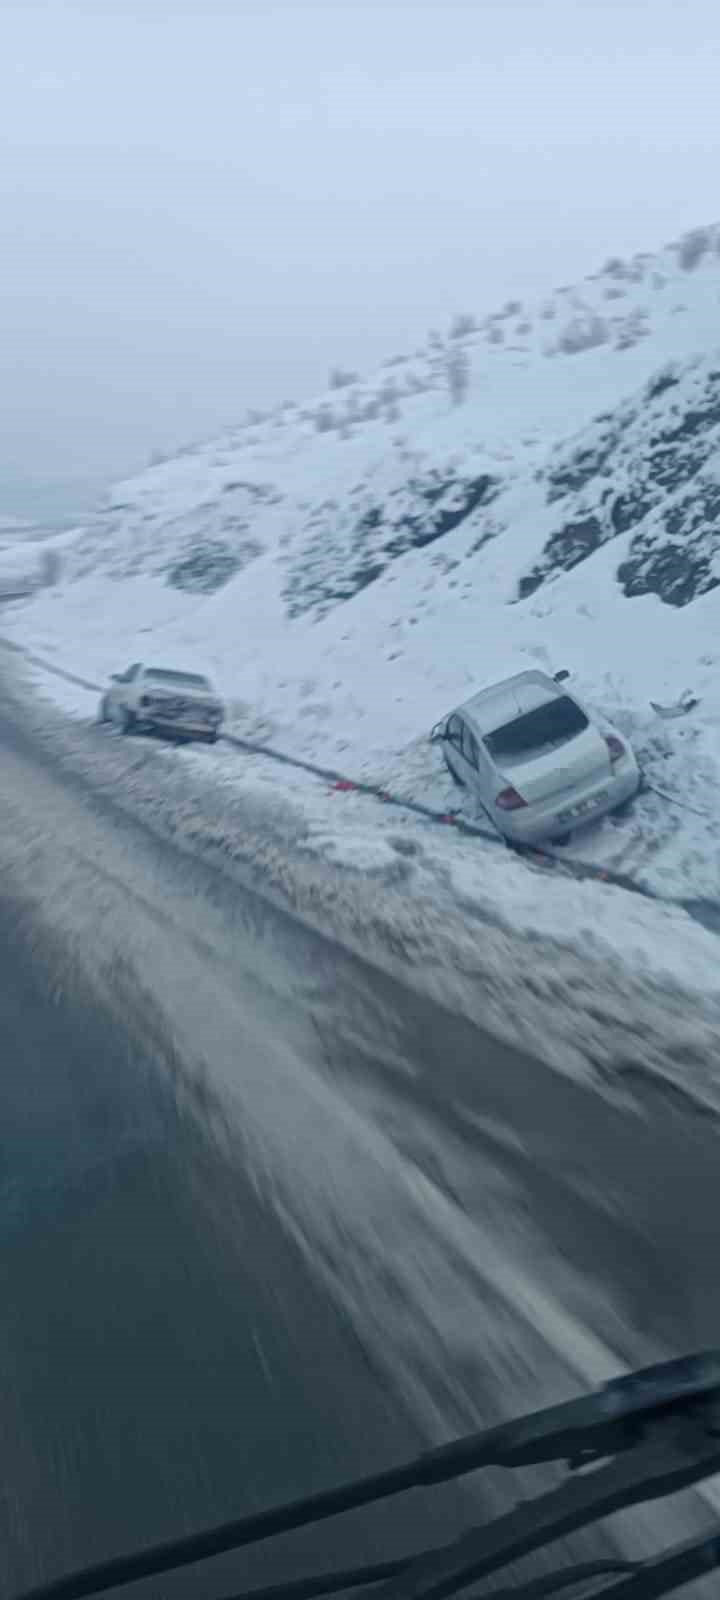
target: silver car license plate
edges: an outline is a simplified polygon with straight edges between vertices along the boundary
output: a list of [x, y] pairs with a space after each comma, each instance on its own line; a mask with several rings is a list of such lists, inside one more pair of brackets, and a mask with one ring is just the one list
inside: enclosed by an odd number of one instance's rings
[[604, 801], [608, 798], [608, 790], [598, 792], [573, 806], [558, 813], [558, 821], [566, 823], [595, 809], [597, 805]]

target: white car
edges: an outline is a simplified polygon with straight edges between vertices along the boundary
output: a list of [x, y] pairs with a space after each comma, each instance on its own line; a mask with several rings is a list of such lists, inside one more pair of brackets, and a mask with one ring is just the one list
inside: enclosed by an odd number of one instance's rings
[[563, 670], [554, 676], [529, 668], [481, 690], [432, 731], [431, 739], [441, 744], [447, 767], [460, 784], [467, 786], [502, 835], [515, 845], [565, 839], [574, 828], [623, 806], [637, 793], [641, 777], [631, 746], [611, 726], [600, 727], [564, 685], [569, 674]]
[[102, 723], [110, 721], [118, 725], [125, 734], [142, 727], [166, 731], [178, 737], [200, 737], [209, 742], [217, 741], [224, 715], [223, 704], [206, 677], [196, 674], [134, 663], [123, 673], [112, 675], [110, 687], [104, 692], [98, 711], [98, 720]]

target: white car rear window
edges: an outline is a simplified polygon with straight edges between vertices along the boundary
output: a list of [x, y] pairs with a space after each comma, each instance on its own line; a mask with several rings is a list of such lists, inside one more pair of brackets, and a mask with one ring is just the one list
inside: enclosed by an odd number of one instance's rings
[[206, 689], [210, 688], [208, 680], [200, 675], [162, 669], [147, 669], [145, 673], [146, 679], [180, 687], [184, 686]]
[[523, 759], [551, 748], [562, 746], [589, 727], [589, 719], [577, 704], [568, 696], [558, 696], [540, 706], [502, 725], [485, 735], [484, 742], [494, 759], [504, 762]]

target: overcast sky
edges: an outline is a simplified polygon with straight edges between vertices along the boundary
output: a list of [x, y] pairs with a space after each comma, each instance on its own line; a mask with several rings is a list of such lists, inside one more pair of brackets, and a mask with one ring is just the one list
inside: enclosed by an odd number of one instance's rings
[[489, 311], [501, 300], [582, 276], [612, 254], [651, 248], [720, 214], [720, 22], [718, 0], [407, 0], [337, 0], [324, 4], [263, 0], [0, 0], [0, 510], [71, 509], [97, 483], [145, 462], [151, 451], [209, 433], [253, 405], [312, 394], [335, 361], [365, 368], [408, 347], [460, 310]]

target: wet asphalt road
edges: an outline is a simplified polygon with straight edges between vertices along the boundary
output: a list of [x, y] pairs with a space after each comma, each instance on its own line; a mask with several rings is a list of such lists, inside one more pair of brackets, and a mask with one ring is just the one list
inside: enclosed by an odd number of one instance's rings
[[[45, 1577], [397, 1461], [428, 1444], [427, 1433], [362, 1327], [339, 1304], [236, 1149], [217, 1135], [210, 1090], [191, 1098], [133, 974], [114, 968], [106, 999], [76, 968], [60, 982], [56, 931], [46, 925], [41, 902], [17, 894], [19, 875], [0, 895], [0, 1401], [3, 1461], [0, 1495], [0, 1595], [9, 1597]], [[718, 1137], [715, 1119], [700, 1116], [678, 1096], [645, 1084], [627, 1086], [628, 1103], [616, 1106], [503, 1045], [234, 887], [224, 989], [210, 990], [236, 1030], [257, 1009], [259, 1030], [239, 1037], [232, 1063], [254, 1114], [259, 1083], [280, 1073], [279, 1058], [263, 1058], [263, 1028], [278, 1032], [296, 1064], [280, 1095], [312, 1065], [369, 1129], [379, 1128], [421, 1186], [427, 1182], [456, 1217], [492, 1228], [509, 1260], [528, 1223], [528, 1266], [557, 1291], [568, 1312], [628, 1361], [720, 1342]], [[217, 881], [128, 827], [123, 859], [112, 860], [116, 822], [34, 759], [12, 726], [0, 727], [4, 801], [20, 800], [4, 827], [29, 828], [25, 871], [38, 875], [48, 898], [79, 882], [87, 938], [108, 939], [122, 915], [143, 932], [141, 972], [148, 986], [200, 983], [212, 915], [230, 916]], [[287, 1545], [217, 1562], [210, 1580], [198, 1572], [138, 1592], [196, 1597], [342, 1562], [370, 1559], [447, 1536], [470, 1511], [465, 1490], [452, 1490], [428, 1502], [363, 1514], [348, 1526], [304, 1536], [297, 1561]], [[577, 1392], [581, 1361], [564, 1388], [562, 1355], [548, 1373], [537, 1358], [550, 1338], [503, 1314], [500, 1325], [509, 1356], [491, 1349], [493, 1294], [481, 1287], [451, 1306], [453, 1343], [446, 1346], [484, 1418], [495, 1420], [494, 1391], [512, 1375], [520, 1408]], [[295, 1152], [298, 1198], [329, 1153], [320, 1129], [316, 1153], [301, 1139]], [[417, 1350], [418, 1308], [401, 1304], [391, 1338]], [[65, 881], [54, 881], [76, 824], [83, 851]], [[408, 1238], [407, 1250], [432, 1277], [430, 1233]], [[351, 1210], [338, 1221], [350, 1279], [356, 1248]], [[427, 1358], [440, 1395], [447, 1375], [434, 1345]], [[444, 1415], [445, 1435], [471, 1420], [450, 1408]], [[220, 1062], [226, 1040], [213, 1015], [211, 1046]], [[368, 1262], [368, 1300], [384, 1280]], [[328, 1191], [328, 1208], [345, 1203], [338, 1188]], [[272, 1096], [262, 1114], [279, 1120]], [[477, 1269], [488, 1268], [477, 1236]], [[438, 1276], [438, 1304], [450, 1292]], [[124, 1005], [109, 1003], [119, 983]], [[263, 973], [276, 983], [268, 1001]]]
[[[411, 1453], [426, 1443], [371, 1368], [349, 1325], [314, 1284], [296, 1250], [238, 1172], [226, 1170], [219, 1151], [182, 1110], [157, 1066], [91, 998], [53, 994], [53, 980], [15, 907], [0, 902], [2, 1071], [0, 1075], [0, 1406], [4, 1481], [0, 1495], [1, 1594], [12, 1595], [22, 1587], [94, 1560], [312, 1490]], [[322, 1533], [297, 1546], [319, 1567], [418, 1542], [416, 1516], [394, 1511], [355, 1519], [351, 1531]], [[213, 1586], [294, 1572], [294, 1557], [282, 1550], [214, 1564]], [[206, 1580], [189, 1573], [171, 1592], [206, 1594]], [[438, 1531], [456, 1526], [450, 1506], [437, 1517]]]

